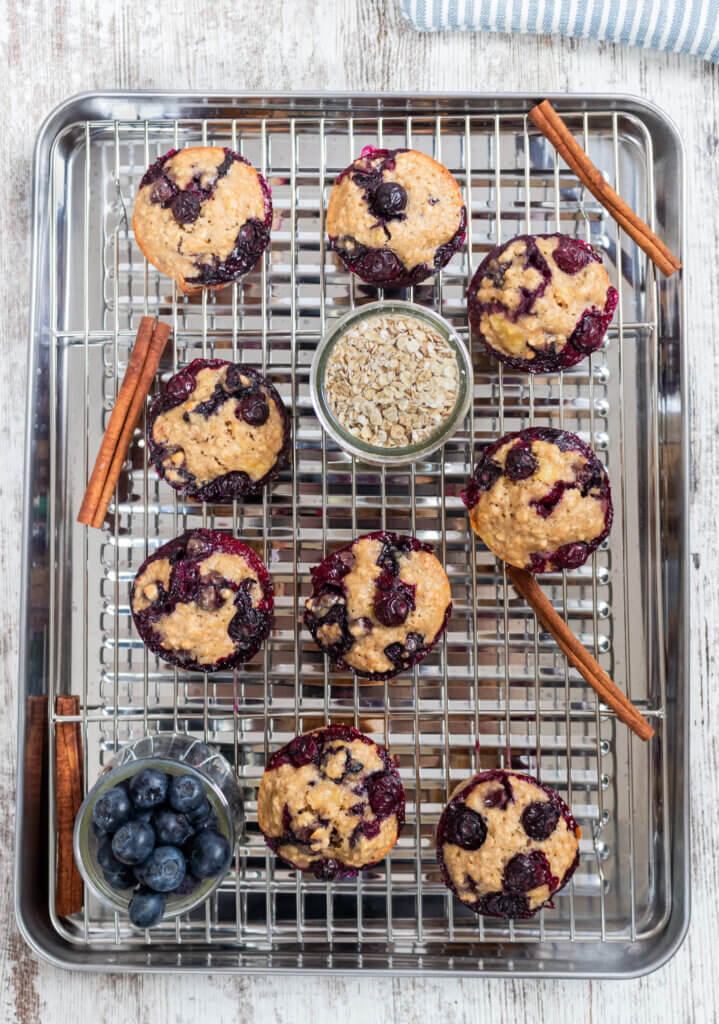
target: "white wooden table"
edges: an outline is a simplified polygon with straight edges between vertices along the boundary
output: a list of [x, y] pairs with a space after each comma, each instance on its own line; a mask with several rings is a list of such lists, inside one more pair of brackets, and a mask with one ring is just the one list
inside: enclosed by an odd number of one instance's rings
[[[0, 763], [0, 947], [0, 1021], [71, 1021], [110, 1024], [205, 1021], [286, 1022], [332, 1019], [347, 1024], [490, 1021], [706, 1022], [719, 1019], [719, 973], [716, 960], [719, 929], [719, 708], [717, 658], [719, 647], [719, 435], [719, 347], [717, 343], [719, 316], [719, 69], [695, 59], [563, 39], [460, 34], [420, 35], [405, 26], [393, 0], [190, 0], [181, 3], [98, 0], [29, 0], [0, 6], [4, 91], [0, 133], [1, 171], [0, 320], [0, 436], [3, 440], [0, 601], [0, 692], [6, 712], [0, 723], [6, 755]], [[688, 938], [676, 957], [657, 974], [632, 982], [443, 981], [282, 977], [236, 978], [71, 975], [35, 961], [15, 929], [12, 900], [15, 733], [23, 444], [29, 276], [31, 150], [41, 118], [59, 102], [77, 91], [117, 87], [195, 90], [513, 91], [612, 91], [642, 95], [661, 105], [681, 127], [688, 156], [689, 212], [687, 255], [692, 445], [692, 673], [689, 679], [692, 719], [693, 919]]]

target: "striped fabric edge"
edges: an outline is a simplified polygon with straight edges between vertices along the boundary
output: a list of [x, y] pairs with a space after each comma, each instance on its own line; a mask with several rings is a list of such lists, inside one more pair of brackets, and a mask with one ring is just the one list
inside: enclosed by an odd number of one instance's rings
[[412, 27], [423, 32], [454, 30], [564, 35], [576, 38], [589, 38], [647, 48], [691, 54], [715, 62], [719, 60], [719, 0], [398, 0], [401, 12]]

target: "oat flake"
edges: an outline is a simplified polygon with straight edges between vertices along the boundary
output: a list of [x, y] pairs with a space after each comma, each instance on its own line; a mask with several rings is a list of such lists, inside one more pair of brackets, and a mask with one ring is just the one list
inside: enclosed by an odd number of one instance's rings
[[446, 339], [425, 321], [407, 314], [375, 315], [354, 325], [336, 342], [326, 363], [324, 392], [330, 411], [344, 429], [367, 444], [387, 448], [399, 448], [421, 442], [434, 433], [453, 411], [458, 393], [459, 375], [455, 354]]

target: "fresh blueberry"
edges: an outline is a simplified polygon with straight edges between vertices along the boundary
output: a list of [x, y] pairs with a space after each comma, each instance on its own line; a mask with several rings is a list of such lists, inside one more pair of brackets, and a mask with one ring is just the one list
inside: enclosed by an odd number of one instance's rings
[[521, 816], [521, 822], [525, 832], [530, 838], [540, 842], [546, 840], [556, 828], [560, 814], [559, 809], [550, 801], [534, 801], [525, 808]]
[[372, 202], [372, 209], [375, 214], [384, 219], [389, 219], [399, 216], [406, 207], [408, 200], [408, 195], [403, 186], [396, 182], [387, 181], [381, 183], [375, 191]]
[[114, 856], [112, 849], [112, 843], [110, 839], [105, 839], [98, 848], [97, 853], [97, 861], [100, 867], [107, 873], [124, 873], [125, 869], [125, 865]]
[[368, 780], [367, 786], [370, 805], [375, 814], [383, 818], [388, 816], [395, 812], [402, 799], [403, 791], [402, 783], [398, 777], [390, 773], [386, 773]]
[[525, 442], [520, 440], [509, 449], [505, 461], [505, 472], [508, 478], [514, 481], [524, 480], [532, 476], [537, 469], [537, 461], [531, 450], [530, 446]]
[[260, 426], [264, 424], [269, 417], [269, 407], [267, 402], [261, 394], [251, 394], [241, 400], [237, 410], [244, 421], [251, 426]]
[[184, 814], [202, 808], [203, 802], [207, 803], [205, 796], [205, 787], [195, 775], [185, 774], [172, 777], [169, 787], [169, 804], [175, 810]]
[[92, 814], [93, 822], [102, 833], [113, 833], [122, 825], [130, 819], [132, 812], [132, 805], [125, 789], [119, 785], [108, 789], [98, 797], [94, 805]]
[[142, 867], [142, 874], [145, 885], [157, 892], [169, 892], [175, 890], [182, 881], [186, 871], [186, 860], [181, 851], [174, 846], [169, 845], [157, 846]]
[[112, 852], [119, 862], [126, 865], [133, 865], [144, 862], [152, 851], [155, 844], [155, 834], [153, 828], [148, 823], [137, 821], [130, 821], [123, 825], [115, 834], [112, 841]]
[[184, 812], [186, 817], [191, 825], [196, 828], [201, 827], [207, 820], [213, 812], [209, 801], [204, 796], [199, 805], [191, 810]]
[[190, 870], [195, 877], [200, 879], [212, 877], [225, 872], [229, 866], [231, 854], [230, 845], [226, 838], [213, 829], [205, 829], [198, 834], [192, 842], [190, 860]]
[[312, 734], [297, 737], [290, 742], [288, 749], [289, 755], [294, 765], [300, 767], [316, 761], [319, 751], [317, 743], [313, 735]]
[[130, 795], [135, 806], [143, 810], [159, 806], [165, 801], [169, 780], [166, 774], [155, 769], [147, 768], [138, 772], [130, 781]]
[[183, 878], [175, 890], [173, 890], [175, 895], [188, 895], [195, 891], [199, 884], [199, 881], [190, 874], [186, 872]]
[[166, 808], [162, 808], [155, 813], [154, 826], [158, 843], [180, 846], [193, 834], [194, 829], [184, 814]]
[[473, 851], [479, 849], [486, 840], [487, 832], [487, 827], [483, 818], [465, 804], [461, 803], [448, 809], [445, 825], [445, 840], [466, 850]]
[[161, 920], [165, 908], [166, 898], [162, 893], [142, 890], [138, 890], [133, 896], [128, 909], [129, 917], [132, 924], [139, 928], [151, 928]]
[[173, 215], [178, 223], [183, 224], [193, 223], [199, 217], [201, 205], [201, 198], [197, 193], [186, 191], [180, 191], [172, 202], [171, 207]]
[[121, 865], [122, 870], [118, 871], [103, 871], [103, 876], [106, 883], [115, 889], [122, 890], [130, 888], [136, 883], [133, 875], [129, 868], [125, 868]]

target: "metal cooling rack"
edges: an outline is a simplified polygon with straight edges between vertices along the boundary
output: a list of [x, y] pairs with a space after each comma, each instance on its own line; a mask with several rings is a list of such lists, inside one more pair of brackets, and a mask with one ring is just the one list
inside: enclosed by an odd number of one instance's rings
[[[79, 695], [86, 790], [120, 746], [148, 732], [182, 731], [216, 744], [235, 765], [245, 793], [247, 824], [232, 872], [204, 908], [140, 935], [86, 894], [82, 914], [56, 918], [53, 780], [49, 777], [47, 873], [43, 937], [35, 939], [19, 856], [19, 915], [36, 948], [59, 963], [93, 968], [623, 974], [652, 967], [667, 936], [676, 948], [686, 922], [680, 895], [688, 875], [680, 852], [686, 796], [676, 742], [684, 719], [675, 684], [686, 622], [681, 584], [685, 552], [679, 341], [683, 314], [681, 283], [656, 279], [652, 265], [576, 179], [525, 117], [531, 102], [520, 97], [208, 98], [128, 94], [75, 100], [41, 134], [37, 165], [35, 334], [40, 385], [31, 402], [31, 534], [27, 642], [23, 666], [37, 669], [52, 710], [57, 692]], [[463, 187], [470, 216], [466, 243], [442, 274], [404, 294], [443, 313], [469, 341], [465, 296], [470, 276], [489, 247], [520, 232], [563, 231], [599, 247], [621, 297], [604, 349], [565, 373], [534, 378], [508, 370], [474, 349], [474, 399], [470, 417], [440, 453], [407, 469], [379, 470], [343, 454], [326, 438], [311, 410], [308, 374], [314, 346], [332, 319], [383, 294], [355, 280], [326, 248], [324, 210], [335, 175], [367, 145], [421, 149], [445, 163]], [[173, 324], [174, 350], [161, 369], [161, 380], [200, 354], [246, 361], [268, 375], [293, 413], [294, 464], [257, 501], [217, 507], [184, 502], [148, 468], [144, 430], [138, 430], [102, 533], [74, 521], [140, 318], [149, 312]], [[617, 514], [610, 540], [581, 569], [543, 577], [544, 587], [578, 636], [654, 725], [658, 735], [649, 747], [633, 739], [573, 670], [507, 581], [506, 570], [473, 535], [459, 497], [478, 447], [499, 434], [533, 424], [562, 426], [589, 440], [608, 466]], [[267, 755], [295, 734], [330, 720], [352, 723], [397, 753], [407, 796], [407, 825], [390, 857], [357, 880], [321, 883], [282, 866], [265, 847], [256, 820], [256, 793]], [[476, 770], [500, 765], [520, 766], [560, 790], [582, 827], [581, 866], [553, 908], [528, 921], [504, 922], [474, 916], [443, 887], [435, 859], [433, 831], [451, 788]], [[454, 606], [444, 641], [412, 672], [376, 685], [330, 668], [300, 623], [312, 565], [358, 534], [381, 528], [414, 534], [432, 544], [450, 576]], [[132, 626], [128, 586], [148, 553], [181, 531], [202, 525], [229, 530], [257, 549], [271, 570], [276, 590], [275, 627], [265, 649], [241, 672], [204, 676], [172, 669], [146, 650]], [[275, 215], [271, 246], [254, 272], [232, 288], [188, 299], [143, 259], [130, 229], [132, 201], [145, 167], [167, 149], [194, 144], [231, 145], [262, 171], [272, 188]], [[586, 150], [631, 207], [680, 251], [682, 226], [681, 147], [657, 111], [634, 101], [578, 99], [557, 104]], [[51, 714], [50, 758], [58, 716]]]

